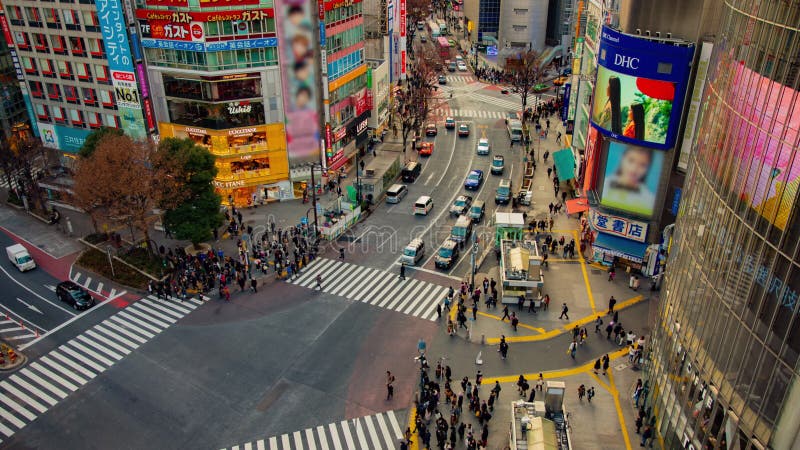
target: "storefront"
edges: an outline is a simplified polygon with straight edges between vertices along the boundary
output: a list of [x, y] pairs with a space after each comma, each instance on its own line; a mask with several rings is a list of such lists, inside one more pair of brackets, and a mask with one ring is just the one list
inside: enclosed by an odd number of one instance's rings
[[606, 265], [616, 264], [617, 268], [629, 268], [638, 272], [642, 269], [644, 259], [648, 246], [646, 240], [649, 224], [617, 216], [609, 215], [593, 208], [588, 214], [589, 224], [595, 236], [592, 246], [592, 259], [596, 262]]
[[286, 140], [283, 124], [274, 124], [218, 130], [165, 123], [159, 123], [159, 129], [162, 137], [188, 138], [196, 143], [209, 149], [216, 157], [215, 164], [219, 170], [214, 184], [224, 203], [241, 207], [262, 204], [272, 200], [294, 198], [291, 184], [288, 180], [289, 171], [286, 150]]

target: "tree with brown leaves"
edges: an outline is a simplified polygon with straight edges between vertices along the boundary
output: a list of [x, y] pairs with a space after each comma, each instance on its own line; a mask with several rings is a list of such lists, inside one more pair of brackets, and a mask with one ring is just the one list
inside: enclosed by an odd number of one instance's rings
[[527, 117], [525, 113], [527, 106], [527, 100], [529, 95], [535, 92], [535, 86], [543, 81], [546, 69], [543, 64], [543, 60], [540, 53], [533, 50], [529, 50], [519, 54], [513, 64], [509, 64], [510, 70], [512, 76], [511, 85], [511, 92], [519, 95], [521, 99], [522, 111], [522, 121], [523, 129], [526, 129]]
[[158, 218], [154, 211], [159, 208], [170, 208], [182, 199], [184, 188], [175, 175], [179, 172], [173, 160], [158, 152], [155, 146], [149, 142], [134, 142], [129, 136], [107, 135], [98, 142], [94, 152], [89, 156], [78, 161], [75, 179], [75, 197], [79, 204], [92, 215], [93, 222], [100, 218], [127, 225], [131, 231], [132, 240], [136, 241], [134, 229], [141, 233], [149, 249], [153, 252], [149, 231], [151, 224]]
[[406, 82], [405, 89], [397, 93], [396, 98], [397, 106], [396, 113], [400, 122], [404, 155], [408, 139], [412, 130], [421, 137], [422, 128], [430, 110], [430, 105], [436, 86], [436, 72], [435, 67], [437, 55], [430, 49], [424, 49], [411, 67], [409, 76]]

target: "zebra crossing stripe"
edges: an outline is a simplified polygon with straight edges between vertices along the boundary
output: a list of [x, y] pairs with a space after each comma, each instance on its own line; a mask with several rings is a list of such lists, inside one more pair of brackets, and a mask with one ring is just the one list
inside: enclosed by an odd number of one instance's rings
[[150, 330], [157, 334], [161, 332], [162, 330], [137, 318], [126, 312], [128, 310], [124, 310], [117, 315], [135, 323], [138, 325]]
[[25, 389], [30, 393], [34, 395], [38, 398], [50, 404], [51, 406], [56, 404], [58, 401], [39, 389], [34, 386], [21, 377], [17, 375], [12, 375], [8, 380], [13, 383]]
[[[88, 345], [96, 349], [104, 354], [109, 356], [113, 358], [118, 361], [122, 359], [124, 355], [120, 355], [105, 347], [93, 341], [84, 335], [80, 335], [76, 338], [80, 340], [85, 344]], [[107, 365], [110, 366], [116, 362], [114, 361]]]
[[310, 276], [302, 282], [294, 284], [304, 287], [310, 287], [315, 281], [317, 276], [321, 276], [322, 280], [324, 286], [330, 275], [331, 275], [337, 271], [342, 269], [342, 265], [334, 264], [330, 264], [323, 268], [313, 276]]
[[26, 394], [19, 390], [7, 381], [2, 381], [4, 382], [0, 382], [0, 388], [1, 388], [14, 395], [15, 397], [24, 402], [29, 406], [41, 413], [47, 412], [47, 407], [46, 407]]
[[157, 303], [153, 302], [148, 299], [143, 299], [139, 301], [147, 305], [160, 311], [175, 319], [179, 319], [183, 317], [178, 311], [168, 308]]
[[427, 284], [416, 296], [416, 300], [409, 303], [406, 307], [401, 310], [397, 309], [402, 313], [410, 315], [412, 311], [416, 311], [419, 307], [425, 305], [430, 291], [436, 287], [432, 284]]
[[[116, 343], [111, 340], [104, 337], [93, 330], [86, 330], [86, 334], [87, 334], [93, 337], [104, 344], [126, 355], [130, 354], [131, 350], [120, 345]], [[134, 349], [138, 348], [138, 346], [131, 347]]]
[[111, 339], [119, 342], [134, 350], [138, 348], [140, 344], [129, 340], [123, 337], [118, 334], [116, 334], [99, 324], [94, 327], [95, 332], [100, 333], [104, 338]]
[[96, 375], [95, 373], [78, 364], [55, 350], [48, 355], [58, 360], [63, 364], [67, 364], [66, 365], [81, 373], [90, 379], [93, 379]]
[[30, 421], [35, 420], [37, 416], [25, 408], [6, 396], [7, 397], [0, 398], [0, 402], [1, 402]]
[[398, 294], [404, 291], [412, 286], [414, 279], [404, 283], [396, 277], [391, 276], [385, 293], [383, 296], [376, 299], [374, 304], [379, 307], [386, 307], [396, 299]]
[[[352, 286], [361, 284], [362, 279], [364, 274], [368, 272], [368, 268], [364, 266], [354, 266], [356, 268], [350, 276], [346, 278], [342, 278], [339, 283], [336, 287], [332, 287], [329, 291], [332, 295], [339, 295], [342, 290], [345, 289], [351, 288]], [[351, 284], [347, 282], [353, 281], [354, 282]]]
[[27, 368], [20, 371], [20, 375], [24, 375], [28, 379], [49, 391], [51, 393], [57, 396], [61, 399], [66, 398], [67, 394], [60, 389], [56, 387], [44, 380], [31, 370], [32, 369]]
[[87, 383], [88, 381], [75, 373], [56, 362], [46, 356], [43, 357], [38, 360], [49, 368], [64, 375], [80, 385]]
[[1, 422], [0, 423], [0, 433], [1, 433], [6, 436], [9, 437], [13, 436], [14, 432], [14, 431], [7, 427]]
[[385, 290], [390, 287], [397, 278], [385, 272], [380, 272], [382, 273], [375, 275], [378, 280], [373, 289], [367, 291], [362, 300], [363, 302], [375, 305], [383, 299], [382, 295]]
[[[114, 362], [99, 354], [77, 342], [74, 338], [73, 340], [69, 342], [70, 346], [71, 346], [85, 355], [90, 356], [99, 362], [105, 364], [105, 366], [102, 371], [114, 364]], [[84, 361], [88, 359], [84, 356], [78, 356]]]
[[346, 421], [342, 421], [340, 424], [344, 435], [348, 450], [356, 450], [355, 444], [349, 428]]
[[325, 433], [324, 431], [324, 427], [320, 426], [317, 426], [316, 429], [317, 435], [319, 438], [321, 450], [330, 450], [328, 444], [327, 438]]
[[145, 312], [137, 302], [128, 307], [125, 311], [131, 314], [133, 314], [144, 320], [148, 321], [152, 324], [159, 327], [163, 330], [168, 327], [169, 327], [170, 323], [163, 322], [160, 320], [155, 318], [155, 316], [151, 313], [149, 311]]
[[398, 307], [407, 301], [413, 298], [413, 294], [412, 293], [417, 291], [425, 285], [421, 282], [415, 279], [411, 279], [406, 281], [407, 286], [403, 290], [398, 292], [391, 301], [386, 306], [387, 309], [395, 309], [396, 305]]
[[265, 444], [264, 440], [259, 440], [257, 443], [257, 450], [266, 450], [265, 448]]
[[370, 293], [372, 286], [380, 280], [380, 278], [378, 275], [379, 271], [377, 269], [367, 268], [364, 275], [364, 284], [354, 283], [346, 289], [342, 291], [340, 295], [344, 297], [348, 297], [351, 294], [357, 289], [362, 288], [363, 292]]
[[326, 284], [325, 290], [330, 293], [338, 287], [340, 283], [347, 281], [352, 276], [354, 271], [358, 266], [347, 263], [343, 263], [339, 264], [340, 268], [338, 271], [332, 273], [332, 278], [330, 278]]
[[91, 367], [97, 371], [97, 373], [101, 373], [105, 371], [108, 366], [104, 367], [89, 359], [76, 352], [66, 345], [63, 345], [58, 349], [68, 354], [77, 360]]
[[284, 434], [281, 436], [282, 446], [283, 448], [288, 449], [290, 448], [290, 443], [289, 436], [288, 434]]
[[130, 323], [123, 321], [121, 318], [121, 314], [118, 314], [120, 317], [114, 316], [110, 317], [109, 326], [113, 324], [118, 327], [129, 331], [128, 335], [133, 334], [138, 334], [145, 337], [147, 339], [152, 339], [156, 336], [149, 332]]
[[293, 436], [295, 444], [295, 448], [303, 448], [302, 440], [301, 438], [301, 434], [299, 431], [295, 431], [294, 433], [293, 431]]
[[309, 279], [315, 278], [317, 273], [319, 273], [322, 269], [334, 261], [333, 260], [327, 259], [317, 259], [306, 267], [303, 273], [296, 279], [291, 282], [297, 285]]

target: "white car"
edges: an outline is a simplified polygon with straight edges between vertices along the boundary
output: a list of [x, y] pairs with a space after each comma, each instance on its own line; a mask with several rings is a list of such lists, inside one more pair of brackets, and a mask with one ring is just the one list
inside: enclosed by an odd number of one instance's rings
[[458, 70], [464, 72], [468, 70], [466, 65], [463, 61], [459, 61], [457, 65]]
[[488, 139], [484, 138], [480, 138], [478, 142], [477, 147], [477, 154], [480, 155], [489, 155], [490, 153], [490, 145]]

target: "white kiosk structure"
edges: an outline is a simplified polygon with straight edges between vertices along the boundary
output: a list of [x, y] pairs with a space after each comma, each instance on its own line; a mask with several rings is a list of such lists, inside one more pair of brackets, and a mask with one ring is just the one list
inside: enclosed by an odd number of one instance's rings
[[520, 296], [540, 303], [540, 291], [544, 284], [543, 274], [541, 268], [542, 260], [537, 243], [533, 240], [520, 240], [502, 239], [500, 243], [501, 260], [502, 296], [502, 303], [516, 304]]
[[571, 450], [571, 441], [563, 403], [565, 388], [565, 383], [560, 381], [547, 381], [545, 387], [545, 401], [526, 402], [522, 400], [511, 402], [511, 421], [509, 435], [510, 450]]

